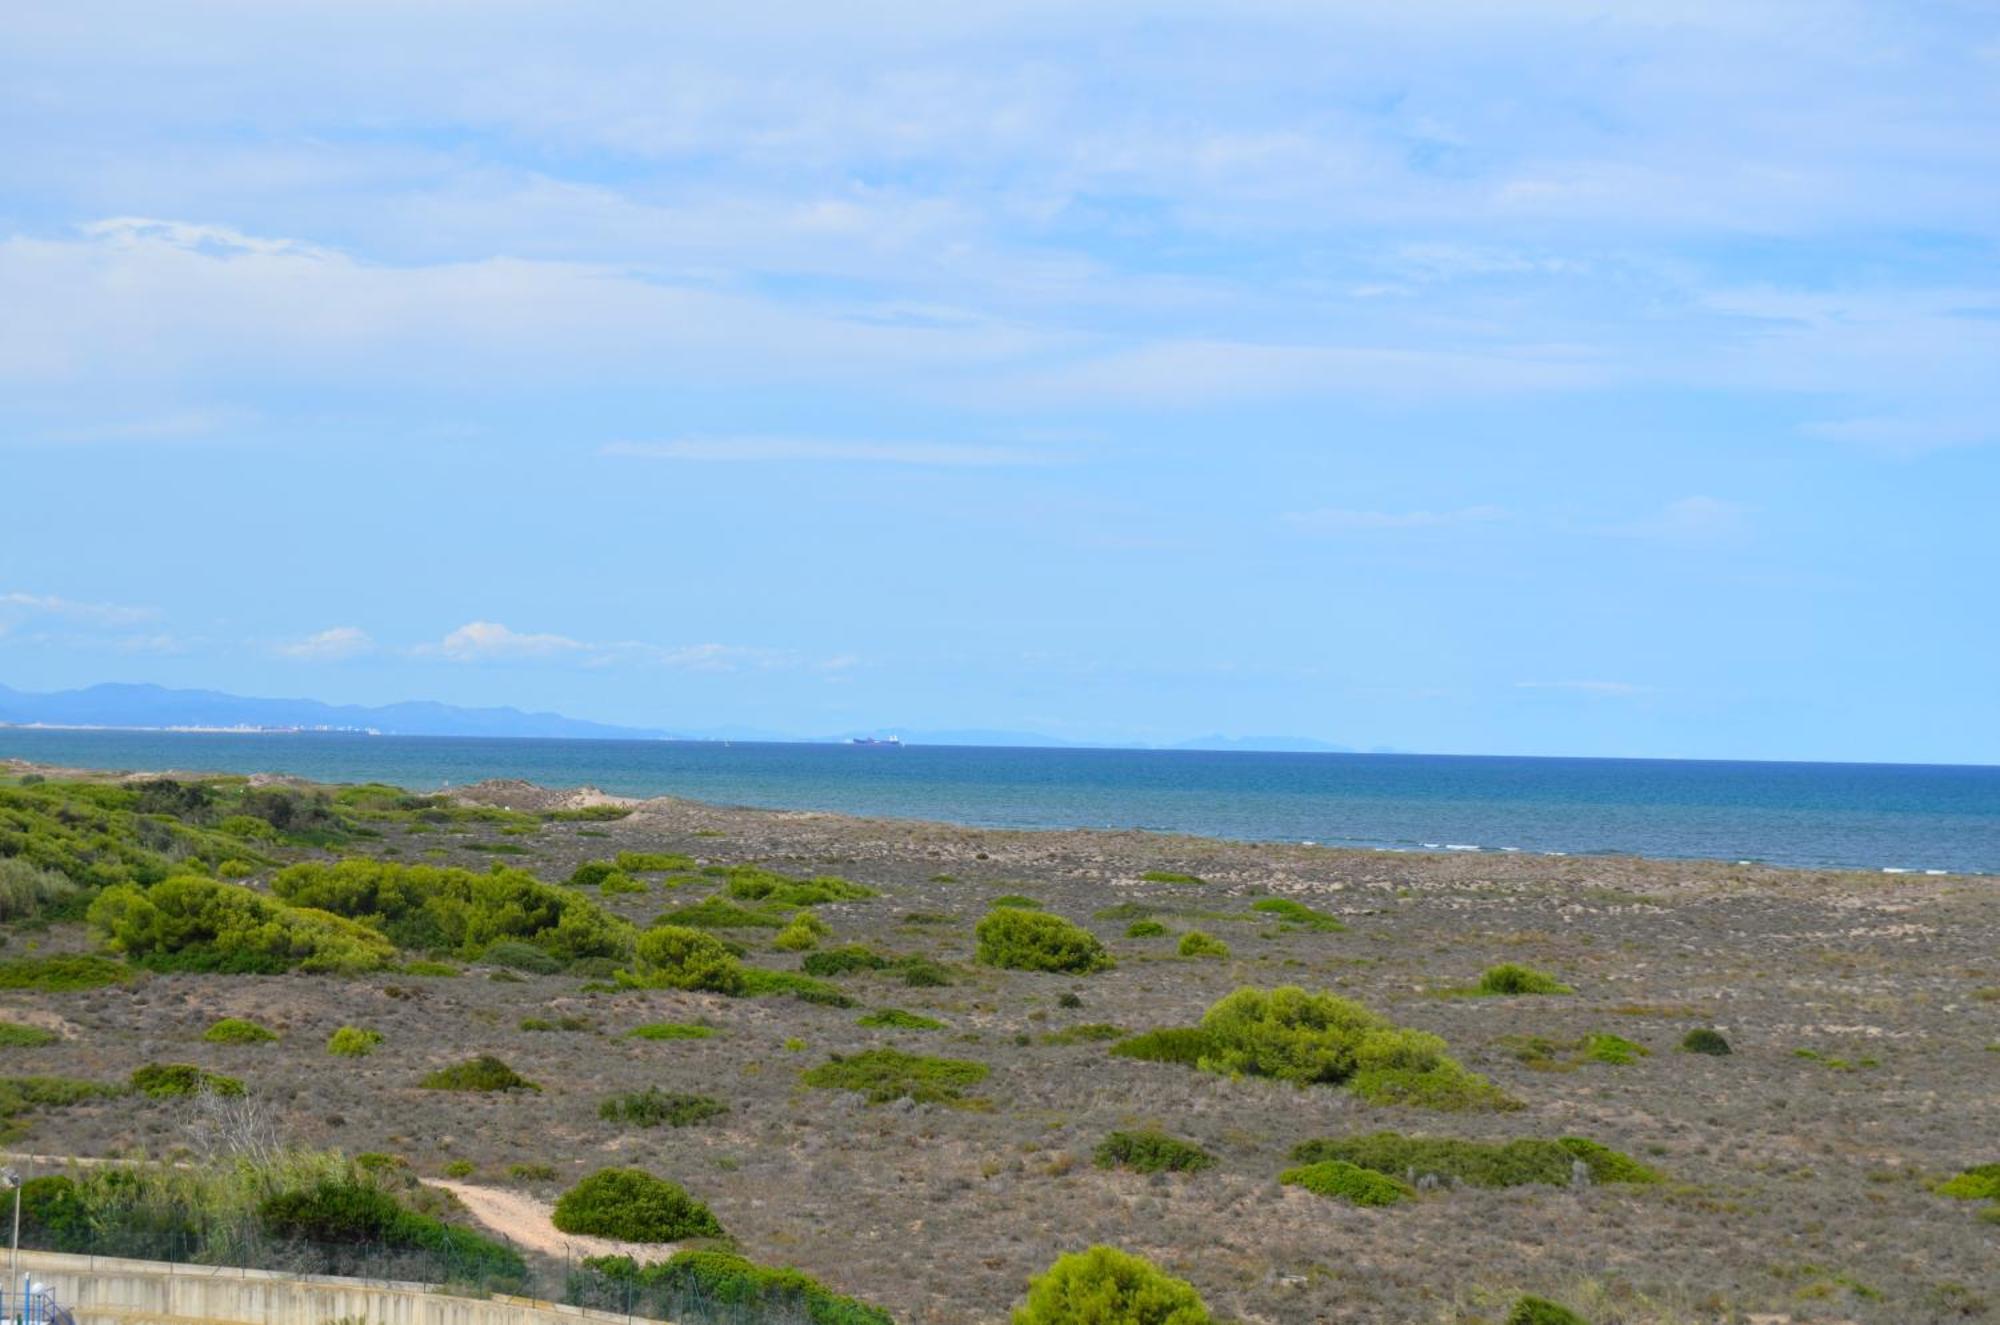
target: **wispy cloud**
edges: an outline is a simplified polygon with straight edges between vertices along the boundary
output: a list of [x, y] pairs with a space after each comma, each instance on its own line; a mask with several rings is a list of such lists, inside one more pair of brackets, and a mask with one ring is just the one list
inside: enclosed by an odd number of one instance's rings
[[1420, 510], [1398, 512], [1325, 508], [1286, 513], [1280, 517], [1286, 525], [1303, 532], [1322, 534], [1379, 531], [1425, 530], [1492, 524], [1510, 518], [1507, 509], [1492, 505], [1479, 505], [1460, 509], [1440, 511]]
[[376, 646], [368, 632], [356, 626], [336, 626], [301, 638], [280, 643], [272, 650], [279, 656], [299, 661], [322, 662], [342, 661], [373, 652]]
[[635, 666], [694, 672], [726, 672], [738, 670], [824, 668], [838, 670], [853, 663], [840, 657], [817, 662], [792, 651], [712, 642], [668, 646], [644, 641], [588, 641], [553, 633], [517, 631], [501, 623], [480, 620], [456, 628], [436, 642], [417, 645], [407, 651], [412, 656], [465, 664], [507, 662], [552, 662], [587, 668]]
[[11, 617], [16, 621], [31, 617], [54, 618], [108, 627], [130, 626], [156, 619], [160, 616], [158, 609], [109, 603], [76, 601], [55, 595], [12, 591], [0, 594], [0, 623]]
[[437, 643], [417, 646], [416, 653], [434, 655], [456, 662], [476, 662], [544, 658], [589, 653], [592, 646], [560, 634], [519, 632], [500, 623], [481, 620], [470, 622], [449, 632]]
[[1032, 465], [1050, 463], [1046, 455], [1020, 448], [982, 444], [915, 441], [891, 442], [748, 436], [679, 439], [668, 441], [614, 441], [600, 448], [600, 455], [672, 461], [733, 463], [814, 462], [960, 467]]

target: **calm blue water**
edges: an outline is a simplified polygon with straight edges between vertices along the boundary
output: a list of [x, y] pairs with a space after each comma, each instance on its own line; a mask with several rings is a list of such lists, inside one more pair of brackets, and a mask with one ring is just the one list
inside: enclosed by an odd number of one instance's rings
[[499, 776], [556, 786], [590, 785], [624, 795], [670, 794], [729, 804], [812, 809], [1018, 828], [1113, 827], [1186, 832], [1218, 837], [1409, 849], [1465, 848], [1746, 860], [1792, 865], [2000, 873], [2000, 767], [1814, 764], [1484, 757], [847, 746], [252, 734], [38, 731], [0, 728], [0, 756], [99, 768], [284, 772], [323, 781], [379, 780], [422, 791]]

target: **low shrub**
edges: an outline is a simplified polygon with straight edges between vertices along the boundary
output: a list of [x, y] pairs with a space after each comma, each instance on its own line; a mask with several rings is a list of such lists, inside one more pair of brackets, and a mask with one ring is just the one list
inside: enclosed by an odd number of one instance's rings
[[254, 875], [258, 867], [250, 861], [232, 857], [219, 862], [216, 867], [216, 877], [227, 880], [238, 880]]
[[943, 966], [928, 957], [911, 956], [901, 959], [898, 964], [904, 985], [911, 987], [944, 987], [953, 984], [950, 972]]
[[293, 905], [242, 886], [184, 874], [147, 887], [121, 885], [105, 890], [90, 904], [87, 919], [110, 947], [154, 969], [273, 973], [296, 968], [311, 972], [356, 973], [381, 969], [395, 958], [394, 945], [365, 924], [307, 906]]
[[1094, 1162], [1098, 1168], [1123, 1168], [1142, 1173], [1173, 1172], [1196, 1172], [1215, 1166], [1217, 1159], [1197, 1144], [1179, 1139], [1157, 1130], [1147, 1129], [1136, 1131], [1114, 1131], [1094, 1150]]
[[1139, 920], [1131, 923], [1124, 932], [1127, 938], [1143, 938], [1164, 936], [1170, 933], [1167, 926], [1155, 920]]
[[691, 1238], [724, 1236], [723, 1229], [708, 1208], [675, 1183], [640, 1170], [611, 1168], [597, 1171], [578, 1182], [558, 1199], [551, 1220], [559, 1231], [581, 1235], [606, 1237], [631, 1242], [675, 1242]]
[[1938, 1185], [1935, 1189], [1941, 1195], [1962, 1200], [1989, 1200], [2000, 1201], [2000, 1162], [1972, 1167]]
[[696, 862], [688, 856], [672, 853], [620, 851], [615, 858], [615, 869], [628, 874], [651, 872], [672, 872], [691, 871], [696, 868]]
[[208, 1072], [191, 1064], [147, 1064], [133, 1071], [129, 1082], [134, 1091], [155, 1099], [182, 1097], [205, 1093], [223, 1096], [242, 1096], [246, 1090], [239, 1079]]
[[0, 855], [0, 923], [17, 923], [49, 913], [66, 911], [85, 890], [57, 869], [43, 867], [20, 855]]
[[517, 1162], [508, 1165], [506, 1170], [509, 1177], [522, 1182], [552, 1182], [557, 1176], [557, 1169], [552, 1165], [539, 1162]]
[[55, 1032], [39, 1027], [0, 1020], [0, 1047], [30, 1048], [40, 1047], [59, 1042], [62, 1037]]
[[426, 1089], [471, 1092], [497, 1092], [519, 1090], [540, 1091], [540, 1086], [522, 1076], [503, 1061], [491, 1055], [480, 1055], [463, 1062], [435, 1070], [421, 1079], [419, 1085]]
[[234, 1044], [257, 1043], [276, 1041], [279, 1037], [277, 1033], [251, 1020], [233, 1017], [228, 1017], [219, 1020], [206, 1029], [201, 1038], [206, 1042]]
[[1256, 912], [1274, 916], [1284, 925], [1320, 932], [1344, 932], [1348, 927], [1337, 918], [1309, 907], [1293, 899], [1279, 898], [1268, 898], [1252, 903], [1251, 909]]
[[658, 1041], [701, 1039], [711, 1038], [718, 1033], [710, 1026], [683, 1023], [661, 1022], [640, 1025], [627, 1032], [627, 1037]]
[[1486, 1189], [1531, 1185], [1570, 1186], [1577, 1179], [1579, 1163], [1590, 1181], [1602, 1184], [1620, 1183], [1646, 1185], [1660, 1181], [1660, 1174], [1626, 1155], [1580, 1137], [1549, 1139], [1523, 1138], [1501, 1143], [1415, 1137], [1384, 1131], [1361, 1136], [1309, 1141], [1293, 1148], [1292, 1160], [1309, 1165], [1337, 1160], [1392, 1177], [1427, 1176]]
[[1414, 1195], [1414, 1188], [1400, 1179], [1341, 1160], [1327, 1160], [1287, 1169], [1281, 1173], [1279, 1180], [1282, 1185], [1297, 1186], [1321, 1196], [1342, 1200], [1354, 1205], [1376, 1207], [1395, 1204]]
[[1115, 965], [1099, 940], [1090, 932], [1061, 917], [1048, 913], [1003, 907], [991, 912], [977, 924], [977, 960], [987, 965], [1009, 969], [1080, 974], [1106, 970]]
[[823, 1089], [837, 1089], [860, 1092], [874, 1105], [905, 1097], [919, 1103], [963, 1104], [965, 1089], [983, 1082], [990, 1072], [986, 1064], [974, 1061], [918, 1056], [891, 1049], [873, 1049], [849, 1056], [834, 1055], [829, 1061], [802, 1074], [805, 1085]]
[[859, 1017], [857, 1024], [863, 1027], [911, 1030], [938, 1030], [945, 1028], [945, 1023], [936, 1019], [912, 1013], [896, 1008], [887, 1008]]
[[344, 1057], [359, 1057], [371, 1055], [384, 1039], [379, 1031], [344, 1024], [330, 1035], [327, 1045], [328, 1054]]
[[597, 1028], [595, 1022], [589, 1017], [578, 1015], [567, 1015], [555, 1018], [531, 1017], [521, 1019], [517, 1028], [527, 1032], [594, 1032]]
[[1356, 1070], [1347, 1084], [1351, 1092], [1373, 1103], [1427, 1108], [1444, 1111], [1510, 1110], [1521, 1106], [1485, 1078], [1464, 1067], [1448, 1055], [1446, 1043], [1439, 1036], [1407, 1028], [1388, 1027], [1365, 1034], [1356, 1049]]
[[650, 891], [645, 883], [622, 872], [614, 872], [602, 880], [599, 886], [600, 892], [604, 896], [643, 894]]
[[1560, 982], [1550, 975], [1519, 963], [1505, 963], [1488, 968], [1483, 973], [1475, 990], [1479, 994], [1489, 996], [1545, 995], [1566, 995], [1574, 992], [1573, 988]]
[[1651, 1051], [1642, 1045], [1614, 1034], [1606, 1033], [1594, 1033], [1585, 1037], [1582, 1048], [1583, 1056], [1591, 1061], [1614, 1065], [1628, 1065], [1634, 1063], [1640, 1058], [1650, 1056]]
[[728, 1112], [728, 1106], [723, 1102], [704, 1095], [667, 1092], [649, 1086], [646, 1090], [615, 1095], [604, 1100], [599, 1107], [600, 1118], [641, 1127], [673, 1126], [684, 1127], [705, 1122]]
[[1101, 1244], [1059, 1257], [1046, 1272], [1031, 1279], [1025, 1302], [1012, 1313], [1012, 1325], [1211, 1325], [1213, 1319], [1192, 1284], [1167, 1274], [1143, 1258]]
[[588, 860], [575, 867], [567, 881], [570, 886], [580, 888], [597, 887], [607, 878], [620, 872], [619, 867], [610, 862], [601, 860]]
[[807, 951], [816, 947], [821, 940], [831, 934], [830, 926], [810, 911], [803, 911], [796, 916], [775, 935], [772, 941], [774, 947], [784, 951]]
[[797, 972], [745, 968], [742, 993], [752, 997], [774, 994], [786, 994], [808, 1003], [844, 1009], [856, 1006], [856, 1001], [831, 984]]
[[698, 929], [665, 924], [646, 931], [635, 942], [633, 970], [618, 973], [619, 983], [644, 988], [670, 988], [736, 995], [746, 992], [746, 972], [740, 961], [720, 940]]
[[1681, 1043], [1681, 1049], [1686, 1052], [1712, 1056], [1726, 1056], [1732, 1053], [1731, 1046], [1721, 1033], [1711, 1028], [1698, 1028], [1688, 1031]]
[[1036, 899], [1018, 894], [1003, 894], [990, 900], [988, 904], [989, 909], [1005, 907], [1030, 910], [1041, 910], [1043, 905]]
[[1589, 1325], [1588, 1321], [1579, 1314], [1546, 1299], [1530, 1295], [1526, 1295], [1516, 1300], [1502, 1325]]
[[1139, 1034], [1114, 1044], [1109, 1051], [1113, 1055], [1148, 1062], [1169, 1063], [1196, 1068], [1202, 1059], [1215, 1051], [1216, 1043], [1206, 1030], [1199, 1028], [1165, 1028]]
[[745, 867], [732, 871], [725, 891], [731, 896], [744, 900], [764, 902], [774, 906], [802, 907], [868, 899], [878, 895], [874, 889], [836, 876], [818, 876], [807, 879], [798, 879], [771, 871]]
[[1122, 1040], [1128, 1033], [1125, 1028], [1107, 1023], [1083, 1023], [1044, 1034], [1041, 1038], [1041, 1042], [1048, 1045], [1061, 1046]]
[[1194, 930], [1182, 935], [1178, 945], [1178, 954], [1185, 958], [1227, 958], [1231, 954], [1227, 944], [1200, 931]]
[[1186, 885], [1199, 885], [1205, 882], [1201, 877], [1191, 873], [1163, 870], [1150, 870], [1141, 874], [1140, 878], [1147, 882]]
[[709, 929], [752, 928], [778, 929], [787, 926], [791, 917], [788, 910], [767, 908], [750, 909], [717, 896], [663, 912], [655, 921], [655, 926], [673, 926]]
[[1589, 1061], [1613, 1065], [1629, 1065], [1652, 1052], [1642, 1045], [1615, 1034], [1595, 1033], [1580, 1038], [1562, 1040], [1541, 1036], [1504, 1036], [1496, 1043], [1526, 1065], [1540, 1071], [1568, 1072]]
[[812, 1325], [894, 1325], [888, 1313], [829, 1290], [802, 1271], [761, 1266], [735, 1253], [712, 1250], [683, 1250], [663, 1262], [640, 1266], [629, 1257], [588, 1258], [568, 1279], [565, 1299], [577, 1305], [697, 1325], [718, 1319], [712, 1313], [726, 1306], [731, 1320], [763, 1322], [808, 1322]]

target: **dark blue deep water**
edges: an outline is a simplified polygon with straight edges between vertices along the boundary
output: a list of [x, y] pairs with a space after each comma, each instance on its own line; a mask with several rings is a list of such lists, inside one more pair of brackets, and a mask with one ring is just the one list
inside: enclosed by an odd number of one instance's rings
[[831, 745], [28, 730], [0, 728], [0, 756], [99, 768], [284, 772], [324, 781], [379, 780], [422, 791], [499, 776], [632, 795], [670, 794], [726, 804], [812, 809], [1018, 828], [1113, 827], [1395, 849], [1471, 849], [1749, 860], [1788, 865], [2000, 873], [2000, 767], [942, 747], [867, 748]]

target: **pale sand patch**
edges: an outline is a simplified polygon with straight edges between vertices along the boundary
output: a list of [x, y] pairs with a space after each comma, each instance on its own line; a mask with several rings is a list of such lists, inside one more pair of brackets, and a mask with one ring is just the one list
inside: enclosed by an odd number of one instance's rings
[[446, 1180], [426, 1179], [424, 1184], [453, 1193], [478, 1222], [516, 1244], [557, 1257], [574, 1256], [626, 1255], [642, 1262], [666, 1259], [676, 1248], [675, 1244], [626, 1242], [613, 1239], [564, 1233], [552, 1225], [552, 1207], [524, 1193]]

